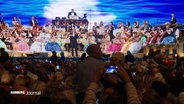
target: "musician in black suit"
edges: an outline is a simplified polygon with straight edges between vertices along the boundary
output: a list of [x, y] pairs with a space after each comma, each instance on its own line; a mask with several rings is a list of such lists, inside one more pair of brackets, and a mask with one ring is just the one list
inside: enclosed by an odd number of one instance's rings
[[73, 9], [70, 10], [72, 11], [68, 13], [68, 17], [69, 19], [71, 15], [72, 16], [73, 14], [73, 16], [77, 16], [77, 13], [73, 11], [75, 10]]
[[79, 38], [78, 34], [77, 34], [75, 29], [73, 27], [72, 31], [69, 36], [70, 42], [70, 47], [72, 50], [72, 56], [74, 56], [74, 48], [75, 50], [76, 56], [78, 56], [77, 45], [77, 38]]
[[3, 23], [4, 21], [4, 19], [1, 13], [0, 14], [0, 23]]
[[49, 20], [45, 26], [46, 27], [52, 27], [52, 25], [50, 21]]
[[110, 37], [110, 41], [113, 41], [111, 40], [115, 38], [115, 36], [113, 35], [114, 27], [113, 22], [110, 22], [108, 26], [108, 33]]
[[174, 24], [177, 22], [177, 21], [173, 12], [171, 15], [171, 22], [169, 23]]
[[34, 16], [32, 16], [30, 22], [30, 26], [35, 26], [36, 24], [36, 20], [35, 22]]

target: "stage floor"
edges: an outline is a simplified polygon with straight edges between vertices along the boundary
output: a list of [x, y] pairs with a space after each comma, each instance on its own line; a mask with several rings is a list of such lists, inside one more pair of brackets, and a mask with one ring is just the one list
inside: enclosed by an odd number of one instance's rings
[[[52, 56], [52, 52], [37, 52], [23, 51], [8, 51], [9, 56], [12, 57], [26, 57], [30, 55], [33, 55], [39, 57], [39, 56], [42, 57], [51, 57]], [[67, 51], [63, 51], [61, 52], [64, 52], [64, 55], [67, 57], [72, 57], [72, 53]], [[81, 55], [82, 55], [83, 51], [78, 51], [79, 58]], [[61, 50], [60, 52], [59, 50], [57, 53], [57, 56], [60, 56]], [[74, 54], [75, 56], [75, 53]]]
[[[9, 56], [12, 57], [26, 57], [31, 56], [31, 55], [35, 57], [39, 57], [43, 58], [50, 57], [52, 56], [52, 52], [33, 52], [27, 51], [29, 52], [23, 51], [8, 51]], [[60, 56], [60, 53], [63, 52], [64, 52], [65, 57], [72, 57], [72, 53], [67, 51], [58, 51], [57, 54], [57, 56]], [[139, 58], [143, 57], [144, 53], [137, 53], [133, 54], [135, 57]], [[84, 51], [78, 51], [78, 57], [81, 57], [82, 53], [84, 53]], [[111, 55], [113, 53], [107, 53]], [[75, 51], [74, 54], [75, 56]]]

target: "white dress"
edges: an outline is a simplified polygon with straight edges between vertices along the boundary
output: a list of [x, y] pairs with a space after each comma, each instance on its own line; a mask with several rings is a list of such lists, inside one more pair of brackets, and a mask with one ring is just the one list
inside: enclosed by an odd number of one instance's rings
[[36, 37], [35, 40], [31, 46], [30, 50], [34, 52], [45, 52], [45, 42], [43, 42], [43, 41], [40, 37]]
[[138, 41], [131, 43], [131, 44], [129, 48], [129, 51], [132, 53], [138, 53], [141, 49], [143, 44], [142, 41]]

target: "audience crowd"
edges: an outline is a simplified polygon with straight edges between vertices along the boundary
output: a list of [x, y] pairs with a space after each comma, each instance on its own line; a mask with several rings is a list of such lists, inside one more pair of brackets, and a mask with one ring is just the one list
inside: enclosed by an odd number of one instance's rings
[[[1, 49], [0, 60], [0, 103], [3, 104], [184, 104], [184, 77], [183, 58], [174, 57], [174, 58], [162, 52], [150, 50], [149, 54], [144, 56], [141, 58], [137, 58], [132, 55], [129, 50], [126, 54], [119, 52], [114, 52], [109, 60], [103, 61], [101, 60], [102, 56], [102, 52], [100, 48], [97, 44], [90, 44], [86, 51], [88, 55], [87, 58], [85, 54], [81, 57], [81, 60], [68, 60], [62, 52], [62, 57], [55, 56], [55, 52], [53, 52], [53, 56], [48, 60], [10, 60], [7, 53], [4, 49]], [[16, 94], [10, 93], [13, 91], [24, 91], [25, 94]], [[41, 92], [39, 93], [34, 93], [31, 95], [27, 95], [26, 92]]]

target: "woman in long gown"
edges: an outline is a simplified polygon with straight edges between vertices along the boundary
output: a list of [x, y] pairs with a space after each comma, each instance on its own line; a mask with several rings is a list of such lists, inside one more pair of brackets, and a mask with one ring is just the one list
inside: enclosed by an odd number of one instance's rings
[[[143, 40], [140, 40], [144, 37], [142, 33], [143, 32], [139, 32], [135, 38], [133, 39], [131, 44], [128, 50], [132, 53], [138, 53], [141, 49], [143, 45]], [[145, 41], [146, 41], [146, 40], [145, 39]]]
[[57, 42], [57, 38], [55, 37], [57, 36], [56, 33], [53, 33], [51, 37], [51, 38], [50, 42], [47, 43], [45, 47], [45, 50], [48, 51], [61, 51], [61, 47], [60, 46]]
[[151, 37], [150, 40], [147, 41], [149, 45], [150, 44], [155, 44], [156, 42], [156, 40], [159, 34], [155, 28], [156, 27], [152, 27], [152, 29], [150, 33]]
[[12, 34], [11, 38], [10, 36], [10, 40], [11, 42], [13, 47], [13, 51], [20, 51], [20, 49], [16, 41], [17, 38], [15, 34]]
[[141, 49], [142, 45], [143, 44], [141, 40], [140, 40], [142, 36], [142, 33], [140, 32], [136, 33], [138, 32], [134, 32], [132, 37], [128, 39], [128, 40], [123, 46], [121, 50], [121, 52], [126, 53], [128, 50], [132, 53], [136, 53]]
[[39, 36], [35, 36], [34, 39], [34, 41], [32, 45], [31, 46], [30, 51], [37, 52], [45, 52], [45, 43], [43, 39]]
[[100, 43], [101, 41], [101, 45], [100, 46], [103, 53], [107, 53], [108, 48], [111, 43], [109, 34], [106, 32], [104, 36], [101, 40]]
[[94, 36], [93, 37], [93, 32], [89, 32], [91, 33], [88, 33], [87, 40], [86, 39], [87, 43], [84, 47], [84, 52], [86, 52], [88, 46], [92, 44], [96, 44], [96, 40]]
[[0, 48], [4, 48], [5, 51], [9, 51], [8, 50], [5, 43], [0, 39]]
[[18, 38], [19, 41], [17, 43], [19, 47], [20, 51], [30, 51], [29, 45], [28, 44], [28, 40], [26, 38], [26, 34], [25, 33], [21, 33], [19, 39]]
[[175, 41], [175, 36], [174, 38], [175, 34], [173, 33], [173, 29], [170, 28], [170, 25], [166, 25], [166, 29], [165, 32], [161, 37], [159, 41], [161, 44], [165, 44], [174, 43]]
[[109, 46], [108, 51], [111, 52], [119, 52], [120, 51], [122, 47], [125, 42], [125, 40], [121, 38], [121, 34], [119, 31], [116, 36], [113, 40], [113, 43]]

